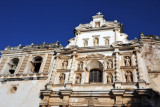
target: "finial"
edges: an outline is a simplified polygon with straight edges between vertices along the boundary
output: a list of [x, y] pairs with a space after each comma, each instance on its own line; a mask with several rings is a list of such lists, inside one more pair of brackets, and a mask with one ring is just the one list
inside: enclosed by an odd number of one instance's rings
[[20, 47], [23, 45], [19, 44], [19, 48]]
[[8, 46], [4, 49], [7, 50], [11, 48], [12, 47]]
[[56, 43], [59, 44], [59, 43], [58, 39]]
[[34, 43], [31, 43], [31, 45], [34, 45]]
[[103, 13], [99, 12], [98, 11], [97, 15], [101, 15]]
[[144, 35], [141, 31], [140, 35]]
[[114, 22], [117, 22], [117, 20], [114, 20]]

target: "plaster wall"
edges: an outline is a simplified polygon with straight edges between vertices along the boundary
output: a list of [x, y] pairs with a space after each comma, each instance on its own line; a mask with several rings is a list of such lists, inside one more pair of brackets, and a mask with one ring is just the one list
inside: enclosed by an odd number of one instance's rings
[[109, 37], [109, 45], [111, 45], [114, 41], [115, 43], [115, 32], [112, 30], [102, 30], [98, 31], [94, 31], [86, 32], [82, 32], [78, 35], [76, 45], [80, 47], [84, 47], [83, 40], [85, 38], [89, 38], [88, 41], [88, 46], [94, 46], [93, 43], [94, 38], [91, 36], [99, 35], [99, 46], [104, 46], [105, 44], [104, 38], [102, 37]]
[[[38, 107], [39, 105], [40, 97], [39, 99], [40, 95], [40, 90], [44, 89], [44, 85], [48, 82], [45, 80], [34, 80], [30, 81], [15, 81], [3, 83], [0, 83], [0, 101], [1, 99], [0, 106], [3, 107]], [[11, 93], [10, 90], [10, 88], [13, 86], [17, 86], [17, 91], [15, 93]]]

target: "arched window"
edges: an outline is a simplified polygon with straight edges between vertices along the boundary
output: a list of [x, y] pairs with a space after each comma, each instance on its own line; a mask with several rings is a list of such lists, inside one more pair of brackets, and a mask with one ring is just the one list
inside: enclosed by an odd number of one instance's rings
[[34, 73], [38, 73], [40, 69], [42, 61], [42, 57], [40, 56], [38, 56], [34, 58], [33, 61], [32, 63], [31, 61], [32, 65], [31, 71]]
[[15, 71], [18, 65], [19, 59], [18, 58], [14, 58], [10, 61], [9, 66], [10, 64], [10, 69], [9, 70], [10, 74], [14, 74]]
[[97, 69], [93, 69], [89, 71], [91, 72], [90, 73], [89, 82], [102, 82], [102, 71]]

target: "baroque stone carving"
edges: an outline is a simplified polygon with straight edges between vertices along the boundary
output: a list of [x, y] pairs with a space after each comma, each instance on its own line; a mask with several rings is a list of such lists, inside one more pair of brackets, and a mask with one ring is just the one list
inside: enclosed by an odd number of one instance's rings
[[111, 37], [103, 37], [104, 39], [105, 45], [109, 45], [109, 38]]
[[113, 64], [112, 60], [108, 60], [107, 63], [107, 69], [112, 69], [113, 68]]
[[130, 71], [126, 71], [125, 75], [126, 81], [127, 82], [133, 82], [132, 77], [132, 72]]
[[79, 73], [76, 74], [76, 79], [75, 83], [78, 84], [82, 83], [81, 82], [81, 74]]
[[65, 59], [62, 63], [62, 69], [67, 69], [68, 63], [67, 59], [66, 61]]
[[88, 45], [88, 41], [86, 40], [84, 40], [84, 47], [87, 47]]
[[109, 45], [109, 39], [105, 39], [105, 45]]
[[107, 78], [107, 83], [112, 83], [113, 81], [113, 77], [111, 73], [108, 73]]
[[89, 107], [93, 107], [94, 103], [94, 99], [95, 98], [92, 97], [88, 98], [88, 105]]
[[93, 46], [98, 46], [99, 42], [99, 40], [96, 36], [96, 38], [94, 38], [93, 44], [95, 45]]
[[87, 47], [88, 46], [88, 42], [89, 38], [85, 38], [84, 37], [83, 42], [84, 47]]
[[83, 70], [83, 62], [82, 61], [78, 63], [78, 70]]
[[17, 86], [12, 86], [10, 89], [10, 93], [16, 93], [17, 89]]
[[131, 66], [131, 61], [129, 56], [126, 56], [124, 60], [125, 64], [125, 66]]
[[59, 77], [60, 84], [64, 84], [65, 80], [65, 74], [63, 73], [61, 73]]

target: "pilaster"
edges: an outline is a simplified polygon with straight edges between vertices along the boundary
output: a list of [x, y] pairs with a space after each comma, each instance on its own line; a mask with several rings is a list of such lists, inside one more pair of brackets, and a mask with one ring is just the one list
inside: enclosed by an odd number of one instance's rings
[[65, 90], [60, 90], [60, 94], [61, 94], [63, 98], [61, 106], [62, 105], [68, 105], [69, 103], [69, 98], [72, 92], [72, 90], [70, 89], [63, 89]]

